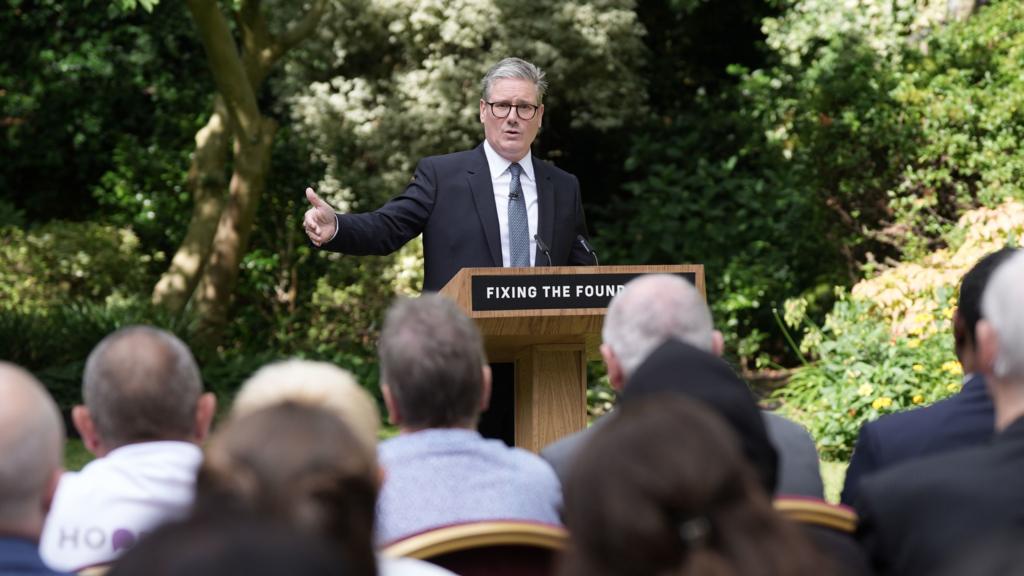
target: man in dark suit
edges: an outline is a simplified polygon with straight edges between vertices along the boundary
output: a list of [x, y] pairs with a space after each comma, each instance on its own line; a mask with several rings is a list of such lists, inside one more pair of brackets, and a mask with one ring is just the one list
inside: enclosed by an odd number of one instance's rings
[[310, 189], [305, 192], [312, 207], [305, 213], [304, 228], [313, 243], [325, 249], [354, 255], [389, 254], [422, 233], [424, 250], [424, 291], [436, 291], [443, 287], [461, 268], [548, 265], [588, 265], [595, 261], [579, 238], [587, 235], [577, 177], [546, 163], [534, 160], [530, 148], [540, 128], [544, 112], [542, 100], [546, 86], [543, 72], [528, 62], [510, 57], [496, 64], [484, 77], [478, 115], [484, 128], [485, 141], [473, 150], [421, 159], [406, 190], [372, 213], [338, 214]]
[[[476, 149], [422, 159], [405, 191], [372, 213], [338, 214], [308, 187], [305, 194], [311, 205], [304, 217], [304, 229], [315, 246], [352, 255], [381, 255], [393, 252], [418, 235], [423, 234], [424, 266], [423, 291], [438, 291], [461, 269], [467, 267], [527, 267], [537, 265], [590, 265], [596, 261], [583, 239], [587, 234], [578, 181], [574, 175], [532, 157], [531, 149], [544, 115], [543, 97], [547, 85], [542, 71], [530, 63], [517, 58], [506, 58], [491, 68], [483, 78], [479, 114], [486, 138]], [[481, 418], [481, 432], [512, 444], [514, 436], [514, 365], [495, 363], [491, 407]]]
[[865, 476], [908, 460], [990, 442], [994, 431], [992, 402], [985, 388], [984, 378], [977, 372], [975, 328], [981, 316], [981, 297], [992, 271], [1013, 253], [1015, 249], [1005, 248], [981, 258], [962, 279], [953, 324], [956, 353], [965, 374], [962, 390], [958, 394], [927, 407], [885, 416], [862, 426], [847, 473], [841, 498], [843, 503], [850, 505], [855, 504], [860, 482]]
[[994, 404], [996, 433], [991, 444], [932, 456], [908, 462], [863, 479], [856, 506], [860, 519], [858, 536], [881, 574], [931, 574], [976, 542], [983, 541], [1003, 531], [1018, 527], [1024, 516], [1024, 490], [1020, 490], [1020, 480], [1024, 473], [1024, 291], [1024, 253], [1018, 252], [1000, 265], [989, 282], [982, 299], [982, 318], [976, 326], [976, 368], [985, 375], [987, 387]]

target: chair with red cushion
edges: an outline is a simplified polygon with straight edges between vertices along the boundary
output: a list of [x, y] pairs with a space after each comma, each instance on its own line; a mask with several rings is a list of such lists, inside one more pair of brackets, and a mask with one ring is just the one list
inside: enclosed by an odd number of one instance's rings
[[799, 525], [803, 532], [821, 553], [832, 561], [836, 569], [835, 574], [855, 576], [873, 574], [870, 564], [864, 551], [853, 537], [857, 523], [857, 514], [849, 506], [832, 504], [820, 499], [795, 496], [779, 496], [772, 501], [777, 512]]
[[389, 556], [417, 558], [436, 564], [463, 576], [546, 576], [554, 573], [558, 556], [568, 540], [568, 534], [563, 527], [539, 523], [516, 521], [485, 521], [446, 526], [413, 535], [388, 545], [382, 553]]

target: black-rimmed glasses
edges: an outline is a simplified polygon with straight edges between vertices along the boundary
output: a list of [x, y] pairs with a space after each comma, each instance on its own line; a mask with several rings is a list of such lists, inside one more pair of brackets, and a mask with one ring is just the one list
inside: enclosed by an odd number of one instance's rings
[[517, 104], [512, 104], [505, 102], [485, 102], [490, 108], [492, 115], [499, 118], [506, 118], [514, 107], [516, 110], [517, 117], [522, 120], [530, 120], [535, 116], [539, 106], [525, 103]]

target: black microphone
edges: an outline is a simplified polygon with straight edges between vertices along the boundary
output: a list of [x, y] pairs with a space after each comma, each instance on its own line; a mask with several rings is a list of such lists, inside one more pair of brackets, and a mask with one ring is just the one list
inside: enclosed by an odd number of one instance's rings
[[582, 246], [593, 258], [596, 266], [600, 266], [597, 254], [596, 253], [589, 244], [585, 237], [581, 234], [577, 235], [577, 240]]
[[553, 266], [550, 251], [547, 245], [543, 241], [540, 237], [539, 234], [535, 234], [534, 237], [538, 247], [541, 249], [547, 258], [549, 267]]

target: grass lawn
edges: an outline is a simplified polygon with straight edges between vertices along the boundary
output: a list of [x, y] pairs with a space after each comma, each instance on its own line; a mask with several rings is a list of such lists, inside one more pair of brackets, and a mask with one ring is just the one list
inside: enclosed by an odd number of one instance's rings
[[70, 471], [78, 471], [86, 464], [93, 459], [93, 455], [85, 448], [81, 440], [77, 439], [68, 439], [65, 446], [64, 457], [64, 464], [66, 469]]
[[848, 464], [847, 462], [834, 462], [822, 460], [820, 464], [821, 475], [823, 480], [825, 496], [826, 500], [832, 503], [839, 503], [840, 496]]

